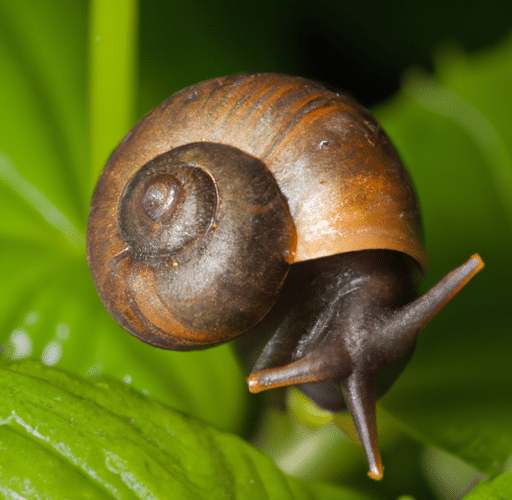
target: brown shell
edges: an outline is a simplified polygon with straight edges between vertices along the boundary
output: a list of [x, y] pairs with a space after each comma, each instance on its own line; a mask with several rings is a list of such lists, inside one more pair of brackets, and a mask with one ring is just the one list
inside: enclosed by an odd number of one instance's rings
[[172, 148], [192, 142], [205, 141], [231, 145], [261, 159], [273, 173], [288, 202], [298, 235], [296, 261], [302, 261], [349, 251], [365, 249], [388, 249], [400, 251], [411, 256], [425, 269], [427, 261], [422, 234], [418, 204], [411, 181], [387, 136], [367, 110], [347, 97], [328, 91], [318, 84], [301, 78], [272, 74], [238, 75], [207, 81], [182, 90], [168, 99], [139, 122], [115, 151], [107, 168], [114, 169], [122, 162], [128, 175], [152, 158]]
[[[231, 146], [261, 160], [272, 173], [287, 202], [296, 230], [296, 250], [288, 260], [298, 262], [346, 252], [368, 249], [390, 249], [409, 254], [424, 270], [427, 262], [423, 241], [418, 204], [411, 181], [387, 136], [366, 109], [347, 97], [331, 92], [314, 82], [299, 78], [273, 74], [238, 75], [206, 81], [185, 89], [172, 96], [138, 122], [112, 154], [101, 176], [91, 210], [91, 217], [102, 218], [102, 232], [113, 235], [117, 230], [117, 215], [113, 209], [117, 206], [124, 186], [137, 170], [155, 157], [180, 146], [198, 142], [216, 143]], [[89, 252], [105, 252], [111, 259], [124, 250], [125, 244], [118, 239], [108, 243], [91, 242], [89, 237]], [[92, 271], [97, 282], [108, 269], [100, 267]]]
[[181, 350], [202, 348], [231, 339], [258, 323], [276, 302], [292, 261], [296, 246], [295, 227], [284, 198], [272, 174], [260, 160], [238, 149], [218, 143], [195, 142], [174, 148], [154, 158], [127, 178], [123, 163], [116, 163], [117, 170], [106, 169], [99, 181], [92, 200], [87, 235], [87, 253], [92, 276], [104, 305], [118, 323], [143, 341], [162, 348]]

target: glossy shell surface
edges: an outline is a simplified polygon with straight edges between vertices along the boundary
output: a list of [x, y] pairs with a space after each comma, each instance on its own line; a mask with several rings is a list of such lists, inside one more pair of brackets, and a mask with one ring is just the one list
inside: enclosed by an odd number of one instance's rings
[[[126, 186], [139, 169], [158, 156], [191, 143], [212, 143], [234, 147], [261, 161], [273, 176], [291, 215], [290, 224], [288, 264], [359, 250], [388, 249], [399, 251], [411, 256], [424, 271], [427, 261], [423, 243], [418, 204], [411, 181], [387, 136], [366, 109], [351, 99], [327, 90], [319, 84], [299, 78], [273, 74], [231, 76], [207, 81], [185, 89], [172, 96], [138, 122], [112, 154], [102, 173], [93, 197], [88, 232], [88, 257], [95, 282], [107, 308], [120, 324], [144, 340], [161, 347], [176, 348], [194, 348], [223, 341], [240, 333], [221, 334], [217, 340], [193, 339], [182, 345], [143, 338], [144, 333], [134, 333], [154, 327], [139, 318], [139, 306], [109, 279], [113, 265], [121, 275], [128, 276], [130, 262], [122, 257], [127, 248], [118, 228], [118, 206]], [[181, 326], [166, 318], [166, 313], [150, 294], [155, 288], [155, 269], [154, 265], [151, 271], [138, 272], [134, 285], [144, 296], [145, 309], [150, 310], [155, 305], [157, 323], [174, 333], [180, 331]], [[149, 284], [148, 291], [141, 292], [144, 272]], [[125, 309], [121, 314], [109, 301]], [[254, 269], [250, 262], [236, 265]], [[101, 262], [92, 264], [101, 253]]]
[[298, 235], [295, 261], [302, 261], [349, 251], [378, 248], [401, 251], [413, 257], [424, 270], [427, 260], [423, 242], [418, 204], [412, 184], [389, 139], [367, 110], [351, 99], [326, 90], [320, 85], [304, 79], [273, 74], [239, 75], [207, 81], [185, 89], [172, 96], [141, 120], [114, 152], [102, 176], [116, 176], [116, 170], [121, 169], [127, 178], [150, 159], [170, 149], [192, 142], [205, 141], [231, 145], [262, 160], [272, 172], [288, 202]]

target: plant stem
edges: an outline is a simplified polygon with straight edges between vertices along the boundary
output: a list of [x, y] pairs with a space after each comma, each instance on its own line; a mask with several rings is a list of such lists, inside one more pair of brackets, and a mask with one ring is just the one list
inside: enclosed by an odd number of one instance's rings
[[91, 0], [89, 16], [89, 78], [90, 112], [91, 164], [91, 184], [95, 182], [108, 156], [133, 125], [135, 113], [136, 85], [136, 59], [138, 32], [138, 0]]

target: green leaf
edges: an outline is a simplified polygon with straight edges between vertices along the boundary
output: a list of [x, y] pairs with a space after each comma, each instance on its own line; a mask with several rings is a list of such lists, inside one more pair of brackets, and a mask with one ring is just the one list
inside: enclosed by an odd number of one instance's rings
[[487, 480], [483, 481], [477, 485], [475, 487], [469, 494], [464, 497], [464, 500], [505, 500], [512, 497], [512, 472], [507, 472], [491, 480]]
[[[38, 201], [34, 203], [20, 184], [21, 176], [32, 185], [82, 233], [81, 244], [83, 240], [88, 193], [81, 187], [87, 178], [87, 116], [83, 111], [86, 104], [86, 48], [81, 38], [86, 34], [86, 26], [83, 20], [86, 13], [86, 1], [81, 1], [70, 4], [61, 0], [55, 1], [50, 9], [46, 4], [26, 0], [14, 3], [5, 1], [0, 2], [0, 61], [3, 76], [0, 82], [0, 100], [2, 112], [0, 123], [0, 149], [11, 161], [19, 175], [14, 176], [2, 167], [0, 198], [1, 208], [8, 213], [18, 208], [9, 206], [12, 191], [22, 198], [24, 208], [35, 217], [34, 224], [42, 223], [37, 217], [40, 205]], [[44, 241], [56, 235], [50, 230]]]
[[427, 243], [431, 264], [425, 285], [427, 287], [474, 252], [480, 252], [487, 266], [420, 335], [416, 354], [398, 382], [383, 401], [385, 408], [401, 421], [406, 432], [427, 444], [433, 444], [464, 460], [482, 472], [492, 475], [501, 472], [512, 451], [512, 429], [510, 425], [512, 384], [510, 365], [512, 346], [510, 339], [510, 285], [512, 273], [508, 260], [512, 250], [512, 143], [510, 109], [506, 105], [512, 80], [512, 37], [498, 47], [471, 57], [451, 47], [439, 52], [435, 78], [414, 69], [405, 76], [403, 92], [376, 112], [378, 117], [398, 148], [416, 184], [423, 209]]
[[93, 383], [65, 372], [45, 367], [35, 362], [25, 362], [0, 369], [0, 491], [7, 496], [27, 496], [33, 498], [114, 498], [211, 499], [215, 498], [298, 499], [329, 498], [363, 500], [367, 497], [352, 491], [325, 485], [306, 485], [281, 473], [268, 457], [237, 437], [214, 429], [201, 422], [172, 410], [154, 399], [140, 394], [120, 382], [106, 378]]

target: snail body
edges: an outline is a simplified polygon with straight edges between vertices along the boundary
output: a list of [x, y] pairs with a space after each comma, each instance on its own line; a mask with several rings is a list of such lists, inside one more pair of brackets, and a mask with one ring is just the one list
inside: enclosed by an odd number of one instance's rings
[[281, 75], [239, 75], [207, 81], [178, 92], [137, 123], [109, 158], [93, 196], [88, 226], [87, 255], [94, 282], [108, 311], [128, 332], [157, 347], [179, 350], [201, 349], [268, 326], [273, 330], [248, 380], [250, 392], [295, 384], [322, 406], [335, 412], [348, 405], [368, 457], [371, 477], [382, 477], [375, 426], [375, 398], [389, 387], [389, 381], [375, 388], [374, 374], [387, 365], [398, 365], [412, 353], [417, 333], [483, 265], [476, 255], [417, 300], [417, 278], [425, 271], [427, 262], [417, 200], [412, 184], [390, 141], [368, 111], [354, 101], [307, 80]]

